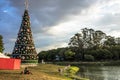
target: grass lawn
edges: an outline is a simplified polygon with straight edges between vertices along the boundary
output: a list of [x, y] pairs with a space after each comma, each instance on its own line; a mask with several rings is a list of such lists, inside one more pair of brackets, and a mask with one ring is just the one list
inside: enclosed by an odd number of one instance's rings
[[60, 66], [49, 64], [39, 64], [38, 66], [32, 67], [28, 67], [28, 69], [32, 72], [32, 76], [31, 74], [27, 75], [29, 74], [24, 75], [26, 74], [20, 74], [22, 70], [23, 72], [24, 68], [22, 68], [19, 70], [0, 70], [0, 80], [71, 80], [59, 74], [57, 70], [59, 67], [63, 67], [64, 66]]
[[[22, 70], [23, 72], [24, 68], [22, 68], [19, 70], [0, 70], [0, 80], [73, 80], [71, 79], [59, 74], [58, 72], [58, 68], [64, 68], [64, 66], [61, 66], [49, 64], [39, 64], [38, 66], [32, 67], [28, 67], [28, 69], [33, 73], [28, 75], [29, 74], [20, 74]], [[85, 79], [80, 79], [83, 80]]]

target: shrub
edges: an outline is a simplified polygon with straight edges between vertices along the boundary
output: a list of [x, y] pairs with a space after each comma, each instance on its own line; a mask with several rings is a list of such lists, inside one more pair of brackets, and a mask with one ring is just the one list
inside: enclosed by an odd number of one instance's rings
[[94, 56], [90, 55], [85, 55], [84, 57], [85, 61], [94, 61]]
[[79, 68], [77, 67], [74, 66], [70, 67], [67, 69], [66, 70], [67, 75], [70, 76], [75, 75], [79, 70]]
[[23, 60], [20, 62], [25, 63], [38, 63], [38, 60]]

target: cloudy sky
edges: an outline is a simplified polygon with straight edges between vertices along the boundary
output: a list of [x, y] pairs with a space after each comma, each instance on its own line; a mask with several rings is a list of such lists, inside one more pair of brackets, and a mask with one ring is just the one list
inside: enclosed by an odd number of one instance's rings
[[[120, 0], [29, 0], [29, 12], [31, 20], [31, 27], [33, 34], [34, 41], [37, 51], [38, 52], [42, 50], [46, 50], [60, 47], [64, 47], [68, 45], [69, 40], [74, 34], [78, 32], [83, 28], [87, 27], [88, 28], [92, 28], [96, 30], [101, 30], [109, 35], [116, 37], [119, 37], [120, 35]], [[23, 13], [25, 8], [24, 3], [25, 0], [0, 0], [0, 33], [3, 37], [4, 39], [4, 43], [5, 51], [3, 52], [9, 52], [11, 53], [15, 44], [15, 43], [17, 36], [18, 31], [20, 27], [21, 22]]]

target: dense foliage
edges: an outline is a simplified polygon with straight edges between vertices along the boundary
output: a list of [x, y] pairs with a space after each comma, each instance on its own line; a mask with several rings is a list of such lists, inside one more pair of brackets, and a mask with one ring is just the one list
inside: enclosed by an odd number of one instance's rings
[[74, 58], [75, 53], [73, 52], [68, 48], [57, 48], [59, 49], [55, 49], [46, 51], [42, 51], [38, 54], [39, 58], [39, 62], [43, 59], [46, 61], [62, 61], [67, 60], [65, 61], [71, 60], [75, 59]]
[[4, 49], [3, 38], [1, 34], [0, 36], [0, 52], [2, 53]]
[[41, 51], [39, 54], [39, 60], [42, 60], [43, 59], [47, 61], [99, 61], [116, 60], [120, 60], [120, 37], [116, 38], [115, 38], [111, 36], [106, 35], [105, 33], [99, 30], [96, 31], [92, 29], [83, 28], [85, 29], [82, 29], [80, 33], [76, 33], [70, 40], [69, 45], [70, 46], [65, 48], [61, 48], [45, 51]]

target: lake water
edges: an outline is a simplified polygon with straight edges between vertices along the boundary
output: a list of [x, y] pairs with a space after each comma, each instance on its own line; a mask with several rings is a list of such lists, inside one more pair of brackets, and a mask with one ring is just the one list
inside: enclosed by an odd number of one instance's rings
[[80, 66], [80, 73], [79, 71], [78, 75], [85, 78], [89, 78], [91, 80], [120, 80], [120, 66], [93, 66], [95, 67], [91, 66]]

